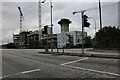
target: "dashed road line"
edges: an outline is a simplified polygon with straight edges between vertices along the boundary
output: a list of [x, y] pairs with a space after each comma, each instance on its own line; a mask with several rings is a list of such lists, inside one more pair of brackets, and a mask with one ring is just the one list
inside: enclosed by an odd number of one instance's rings
[[111, 75], [120, 77], [120, 75], [116, 73], [107, 72], [103, 71], [96, 70], [83, 68], [70, 65], [67, 64], [69, 64], [81, 61], [87, 60], [89, 58], [85, 58], [81, 59], [69, 62], [61, 64], [60, 65], [71, 68], [76, 69], [88, 71], [94, 72], [98, 73]]
[[2, 77], [2, 75], [0, 78], [6, 78], [12, 76], [21, 75], [22, 74], [26, 74], [38, 71], [40, 71], [40, 69], [35, 69], [33, 70], [25, 71], [17, 73], [13, 75], [6, 75]]
[[20, 71], [21, 74], [25, 74], [33, 72], [40, 71], [40, 69], [34, 69], [36, 70], [32, 70], [21, 72]]

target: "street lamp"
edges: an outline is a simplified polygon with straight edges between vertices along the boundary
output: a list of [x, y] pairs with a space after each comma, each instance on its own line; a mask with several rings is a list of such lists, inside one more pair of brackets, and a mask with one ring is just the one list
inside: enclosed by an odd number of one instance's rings
[[96, 22], [95, 18], [91, 17], [87, 17], [90, 19], [93, 19], [95, 23], [95, 34], [96, 32]]
[[81, 13], [82, 21], [82, 54], [84, 54], [84, 12], [87, 10], [83, 10], [81, 11], [73, 12], [73, 16], [74, 15], [77, 13]]
[[102, 17], [101, 12], [101, 1], [99, 0], [99, 12], [100, 24], [100, 29], [102, 29], [102, 18], [101, 15]]
[[[50, 2], [51, 12], [50, 10], [51, 14], [51, 54], [53, 54], [53, 32], [52, 25], [53, 27], [52, 20], [52, 8], [53, 8], [51, 0], [49, 0]], [[45, 0], [41, 3], [43, 3], [47, 0]]]

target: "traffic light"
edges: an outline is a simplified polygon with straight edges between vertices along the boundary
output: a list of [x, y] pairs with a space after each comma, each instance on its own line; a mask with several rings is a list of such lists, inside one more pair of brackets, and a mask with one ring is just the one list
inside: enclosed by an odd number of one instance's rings
[[84, 25], [84, 27], [89, 27], [90, 23], [88, 22], [87, 21], [88, 21], [87, 18], [88, 20], [88, 16], [87, 15], [83, 15]]
[[43, 29], [42, 34], [47, 34], [48, 30], [47, 31], [48, 27], [47, 25], [45, 26], [44, 27], [44, 31]]
[[48, 30], [48, 26], [46, 26], [48, 25], [44, 26], [44, 34], [47, 34]]

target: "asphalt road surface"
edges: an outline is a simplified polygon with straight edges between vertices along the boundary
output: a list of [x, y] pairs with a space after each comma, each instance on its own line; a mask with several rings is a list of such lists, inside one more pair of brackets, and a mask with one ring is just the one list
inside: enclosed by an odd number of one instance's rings
[[2, 51], [2, 76], [0, 76], [0, 78], [118, 78], [119, 76], [118, 70], [119, 68], [118, 63], [118, 59], [114, 59], [96, 58], [84, 57], [70, 56], [58, 55], [60, 56], [48, 54], [42, 54], [37, 52], [39, 52], [38, 48], [37, 50], [35, 49], [31, 50], [33, 49], [5, 49], [3, 50]]

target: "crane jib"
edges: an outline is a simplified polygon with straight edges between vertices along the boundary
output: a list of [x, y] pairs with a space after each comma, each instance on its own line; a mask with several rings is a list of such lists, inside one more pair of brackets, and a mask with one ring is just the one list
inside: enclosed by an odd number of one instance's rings
[[20, 14], [20, 16], [23, 16], [23, 14], [20, 7], [18, 7]]

